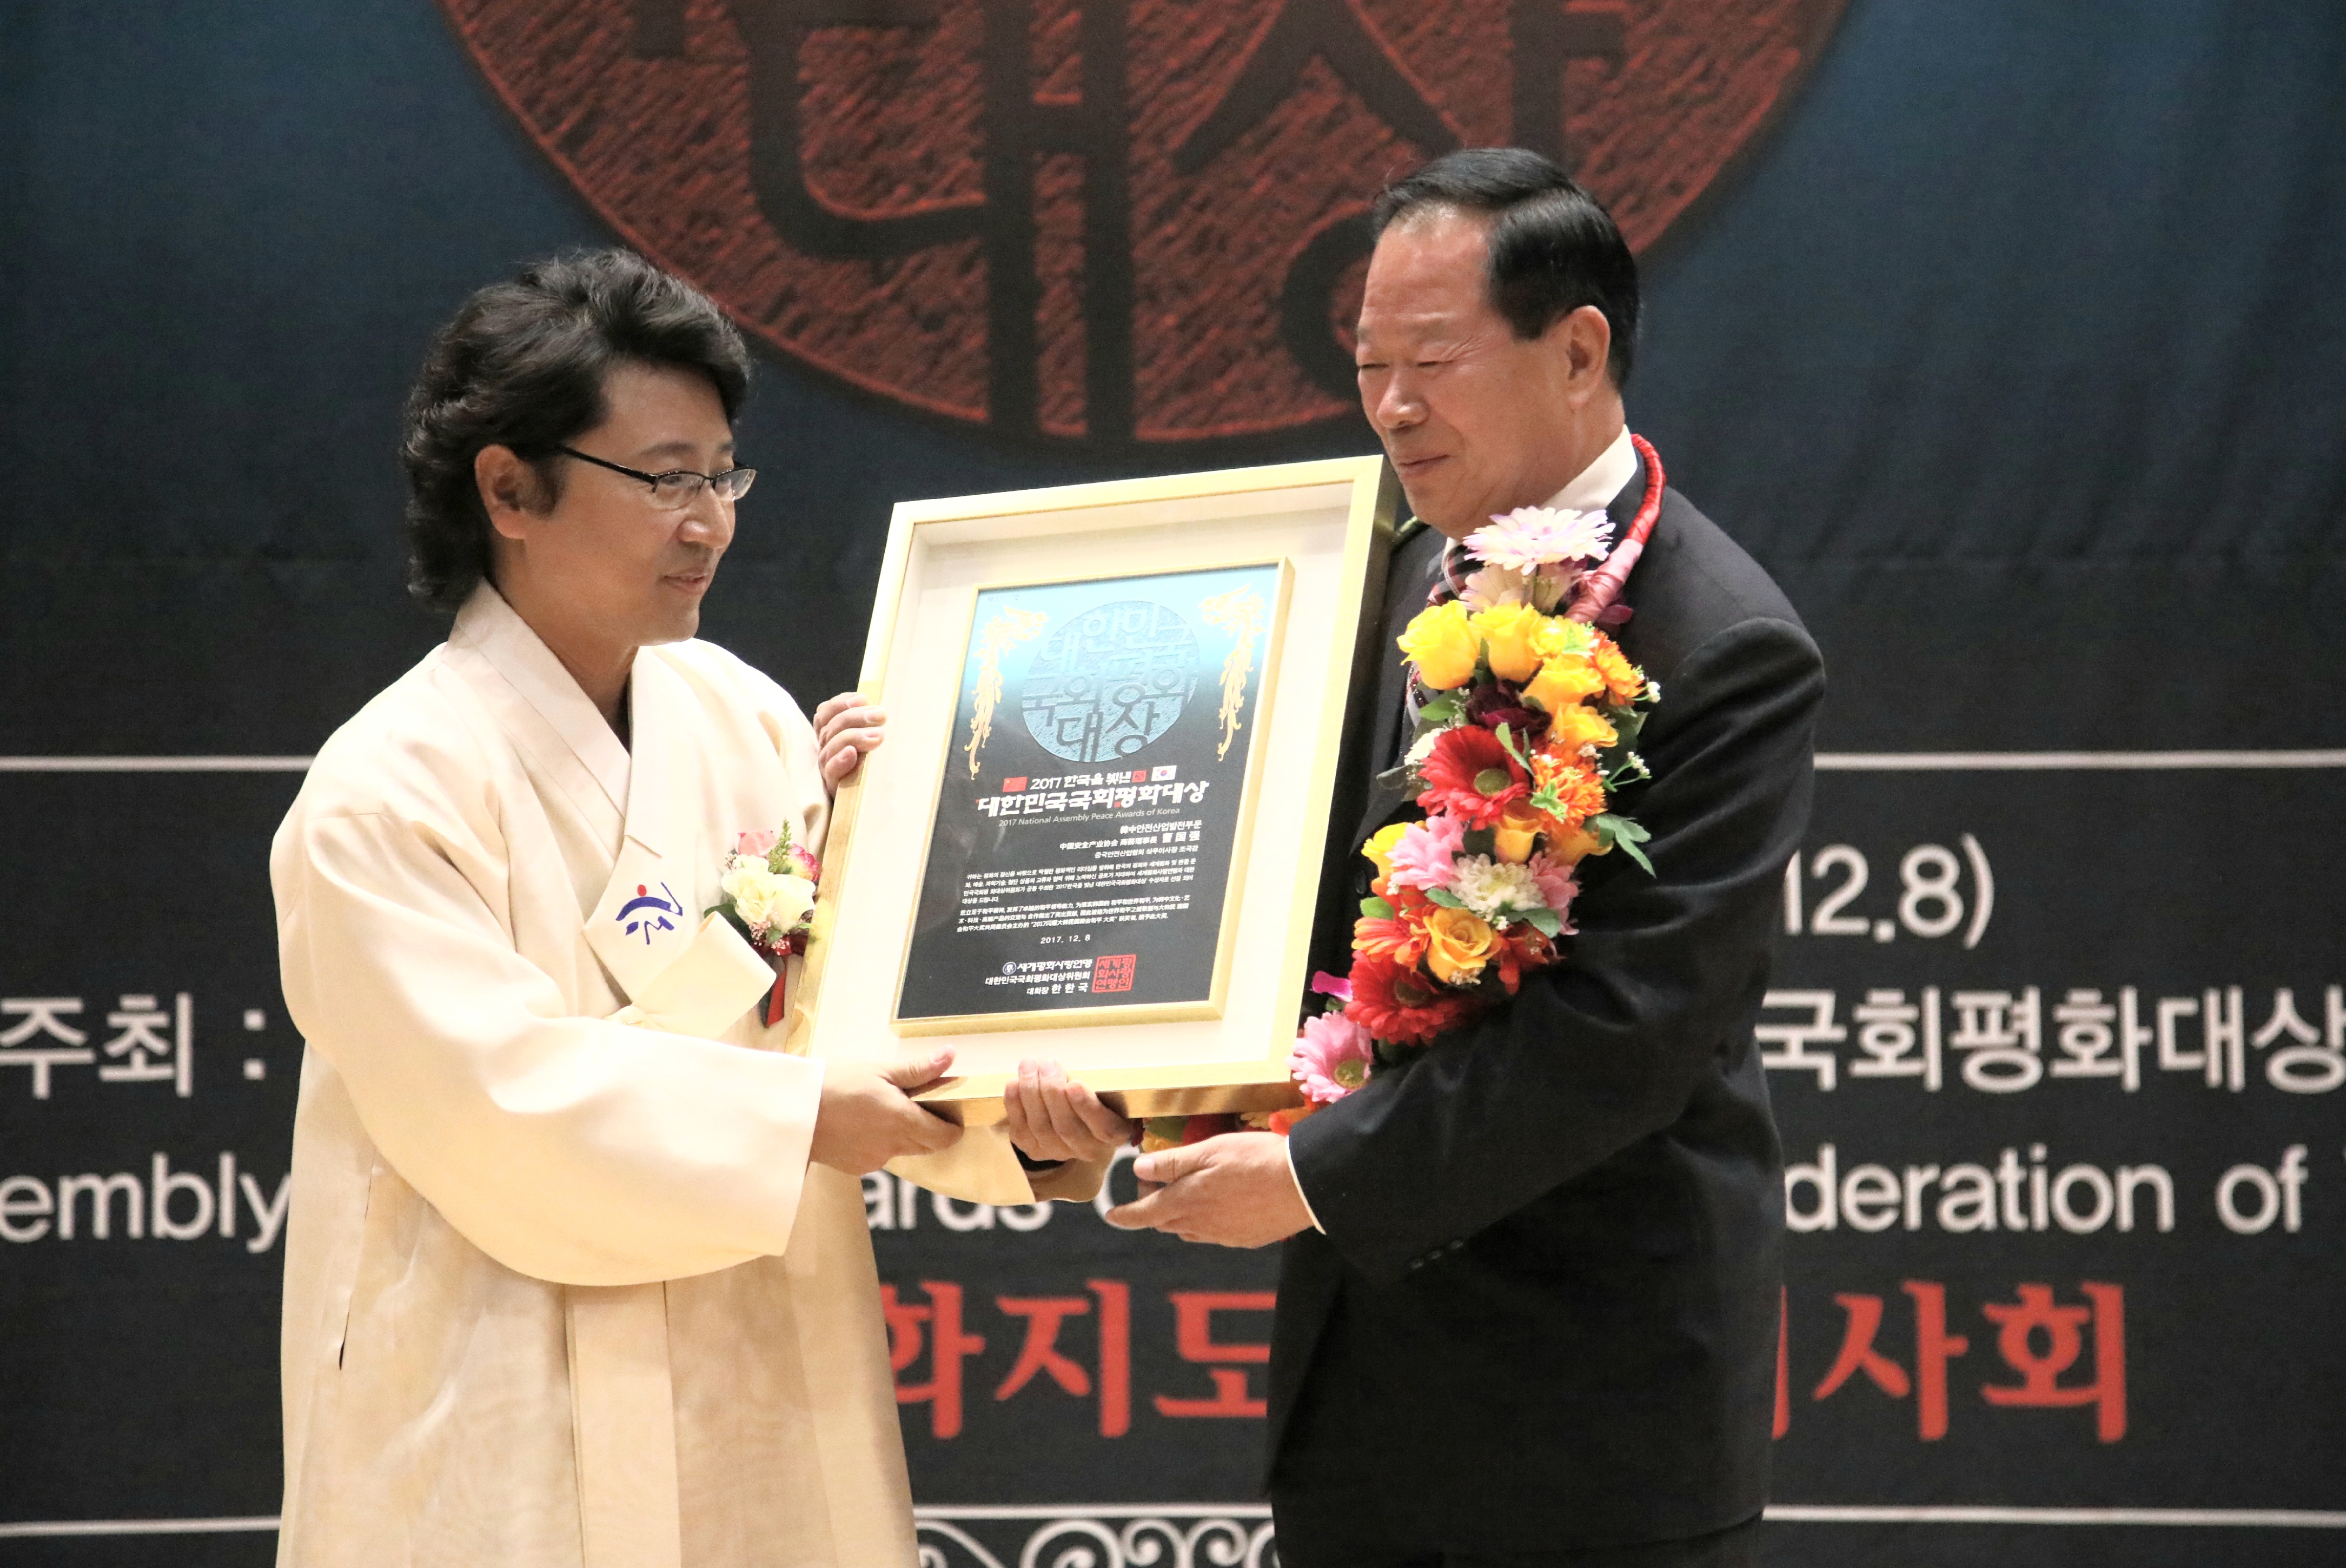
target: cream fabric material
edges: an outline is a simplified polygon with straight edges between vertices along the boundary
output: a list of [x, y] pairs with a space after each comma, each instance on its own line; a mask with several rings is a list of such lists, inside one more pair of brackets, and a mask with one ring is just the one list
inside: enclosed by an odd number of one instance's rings
[[771, 968], [721, 914], [705, 915], [688, 947], [636, 993], [638, 1000], [615, 1015], [616, 1022], [639, 1024], [674, 1033], [716, 1038], [765, 995], [776, 977]]
[[[279, 1563], [313, 1568], [493, 1564], [505, 1568], [782, 1568], [914, 1563], [910, 1500], [860, 1184], [807, 1159], [824, 1067], [776, 1050], [786, 1028], [763, 1029], [739, 959], [700, 924], [734, 833], [789, 823], [819, 854], [828, 811], [810, 724], [781, 688], [722, 651], [699, 642], [643, 650], [631, 676], [632, 757], [528, 626], [484, 586], [460, 614], [453, 636], [326, 742], [272, 848], [284, 994], [306, 1041], [295, 1135], [282, 1339], [286, 1481]], [[662, 991], [660, 976], [681, 961], [733, 987], [712, 1020]]]

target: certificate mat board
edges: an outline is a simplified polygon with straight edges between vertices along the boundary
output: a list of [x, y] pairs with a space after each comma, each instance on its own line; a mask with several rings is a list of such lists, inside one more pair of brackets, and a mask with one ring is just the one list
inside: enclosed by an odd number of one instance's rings
[[[1350, 694], [1362, 649], [1362, 607], [1381, 587], [1397, 493], [1381, 458], [1357, 458], [900, 504], [894, 514], [860, 687], [888, 712], [889, 738], [837, 799], [796, 1045], [827, 1056], [893, 1059], [953, 1045], [957, 1078], [925, 1097], [954, 1104], [973, 1124], [999, 1115], [1001, 1089], [1022, 1058], [1049, 1056], [1136, 1115], [1260, 1107], [1292, 1103], [1286, 1065], [1301, 1011], [1310, 937]], [[1062, 631], [1093, 611], [1123, 606], [1091, 633], [1127, 643], [1127, 677], [1151, 662], [1200, 676], [1178, 711], [1114, 704], [1106, 721], [1066, 701], [1067, 646], [1015, 659], [999, 634], [989, 683], [982, 601], [989, 622], [1010, 611], [1057, 612]], [[1165, 960], [1185, 993], [1123, 1001], [1107, 986], [1142, 983], [1145, 942], [1111, 940], [1158, 921], [1085, 920], [1085, 905], [1117, 917], [1148, 912], [1109, 888], [1091, 845], [1138, 837], [1160, 881], [1185, 875], [1221, 907], [1191, 932], [1211, 959]], [[976, 866], [932, 830], [1000, 820], [1005, 801], [1031, 794], [1036, 778], [1051, 778], [1066, 831], [1029, 835], [1009, 860], [1049, 861], [1040, 877], [1080, 896], [1046, 899], [1034, 882], [1011, 885], [1024, 903], [1076, 905], [1040, 920], [972, 917], [1004, 884], [972, 884], [972, 872], [1015, 874], [1034, 865]], [[1237, 643], [1186, 614], [1191, 645], [1139, 606], [1218, 598], [1251, 590], [1265, 601], [1238, 732], [1248, 743], [1218, 757], [1229, 697], [1222, 678]], [[958, 1003], [981, 976], [969, 959], [939, 992], [932, 965], [955, 932], [1030, 943], [997, 991], [1016, 994], [984, 1009]], [[1209, 833], [1187, 789], [1210, 764], [1213, 786], [1241, 798]], [[975, 779], [969, 774], [975, 688], [993, 691]], [[1018, 800], [1020, 831], [1037, 809]], [[1114, 773], [1136, 792], [1126, 808]]]

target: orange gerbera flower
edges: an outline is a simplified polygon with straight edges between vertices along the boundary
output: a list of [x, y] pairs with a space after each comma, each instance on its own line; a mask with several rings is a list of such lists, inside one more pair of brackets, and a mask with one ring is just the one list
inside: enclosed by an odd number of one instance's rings
[[1413, 969], [1405, 969], [1388, 959], [1363, 954], [1355, 958], [1351, 975], [1353, 994], [1345, 1008], [1346, 1016], [1368, 1030], [1373, 1038], [1396, 1044], [1420, 1044], [1464, 1022], [1475, 1009], [1474, 1000], [1468, 994], [1446, 989]]
[[1352, 944], [1355, 952], [1387, 959], [1405, 968], [1413, 968], [1426, 953], [1427, 937], [1422, 919], [1403, 914], [1393, 918], [1364, 917], [1357, 921]]
[[1627, 706], [1642, 695], [1647, 684], [1644, 673], [1629, 662], [1609, 637], [1598, 633], [1591, 657], [1596, 671], [1604, 678], [1607, 696], [1616, 706]]

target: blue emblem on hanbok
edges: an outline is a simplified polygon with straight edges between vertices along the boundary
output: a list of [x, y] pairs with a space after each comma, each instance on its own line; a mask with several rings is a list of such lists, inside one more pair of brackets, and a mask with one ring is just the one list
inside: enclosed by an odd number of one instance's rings
[[653, 940], [655, 932], [671, 932], [677, 929], [673, 917], [681, 918], [684, 912], [682, 905], [668, 883], [662, 882], [664, 898], [649, 894], [645, 885], [638, 884], [636, 897], [623, 905], [614, 917], [616, 921], [623, 923], [626, 933], [631, 935], [640, 933], [648, 946]]

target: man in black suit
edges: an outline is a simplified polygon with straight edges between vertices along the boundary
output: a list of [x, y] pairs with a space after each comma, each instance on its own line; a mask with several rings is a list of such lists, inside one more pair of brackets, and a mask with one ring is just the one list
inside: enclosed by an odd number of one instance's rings
[[[1796, 615], [1763, 570], [1676, 491], [1664, 491], [1654, 532], [1627, 585], [1618, 642], [1662, 688], [1638, 744], [1652, 776], [1617, 802], [1649, 830], [1650, 875], [1620, 852], [1586, 860], [1561, 962], [1526, 977], [1520, 993], [1279, 1137], [1242, 1133], [1142, 1157], [1139, 1176], [1166, 1185], [1112, 1217], [1230, 1246], [1286, 1242], [1270, 1368], [1271, 1494], [1287, 1568], [1495, 1564], [1736, 1564], [1749, 1562], [1766, 1489], [1779, 1300], [1781, 1162], [1751, 1028], [1765, 987], [1777, 882], [1805, 827], [1821, 662]], [[1549, 161], [1520, 149], [1451, 154], [1387, 188], [1379, 200], [1357, 351], [1362, 399], [1422, 522], [1392, 557], [1374, 690], [1357, 693], [1366, 785], [1349, 847], [1414, 809], [1402, 779], [1406, 684], [1391, 638], [1472, 569], [1456, 544], [1492, 515], [1529, 504], [1607, 509], [1623, 537], [1648, 489], [1622, 414], [1637, 312], [1636, 267], [1610, 217]], [[1321, 966], [1342, 971], [1366, 860], [1332, 862], [1314, 949]]]

